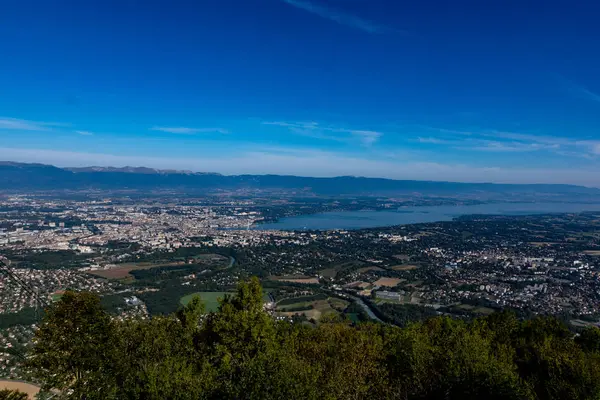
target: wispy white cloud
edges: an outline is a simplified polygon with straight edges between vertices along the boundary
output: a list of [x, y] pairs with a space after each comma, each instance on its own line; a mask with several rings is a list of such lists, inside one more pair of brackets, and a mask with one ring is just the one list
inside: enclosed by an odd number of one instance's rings
[[430, 131], [435, 131], [440, 133], [449, 135], [453, 137], [479, 137], [495, 139], [502, 139], [546, 144], [553, 145], [567, 144], [572, 142], [569, 138], [557, 137], [558, 136], [537, 135], [515, 132], [492, 130], [475, 130], [477, 129], [467, 130], [450, 129], [420, 125], [419, 128]]
[[225, 129], [219, 128], [200, 128], [178, 127], [164, 127], [156, 126], [150, 129], [150, 130], [163, 132], [175, 134], [179, 134], [190, 135], [205, 133], [214, 133], [227, 134], [230, 132]]
[[[485, 151], [492, 152], [525, 152], [542, 150], [547, 149], [553, 149], [559, 146], [555, 144], [531, 143], [527, 143], [516, 141], [504, 141], [484, 139], [473, 137], [470, 132], [468, 137], [461, 136], [450, 139], [434, 137], [420, 137], [416, 140], [420, 143], [449, 146], [450, 147], [463, 150]], [[501, 137], [496, 138], [501, 140]]]
[[0, 129], [9, 130], [41, 131], [51, 130], [52, 127], [56, 127], [65, 126], [69, 124], [56, 123], [52, 122], [43, 122], [20, 119], [3, 117], [0, 117]]
[[592, 101], [600, 102], [600, 94], [589, 89], [584, 86], [569, 80], [559, 75], [558, 79], [569, 92], [574, 95], [581, 98], [585, 98]]
[[600, 141], [596, 140], [584, 140], [582, 141], [577, 141], [576, 144], [577, 146], [582, 147], [586, 149], [590, 152], [595, 155], [600, 155]]
[[343, 25], [362, 30], [369, 33], [383, 33], [393, 31], [393, 29], [364, 19], [356, 16], [352, 15], [311, 2], [304, 0], [281, 0], [292, 6], [314, 14], [326, 19], [331, 20]]
[[383, 132], [368, 130], [352, 129], [330, 126], [324, 126], [314, 121], [304, 122], [267, 121], [261, 123], [267, 125], [278, 126], [288, 128], [292, 133], [319, 139], [341, 142], [358, 142], [365, 146], [370, 146], [374, 144], [384, 135]]
[[553, 145], [547, 145], [536, 143], [505, 142], [491, 141], [472, 141], [474, 145], [465, 149], [469, 150], [495, 152], [531, 152], [543, 150], [553, 150], [559, 148]]
[[583, 87], [579, 87], [579, 92], [588, 98], [594, 101], [599, 102], [600, 102], [600, 94], [595, 93], [588, 89]]
[[438, 145], [447, 144], [456, 144], [454, 143], [456, 142], [447, 140], [434, 137], [418, 137], [417, 140], [419, 143], [432, 144]]
[[349, 132], [356, 137], [358, 137], [362, 144], [366, 146], [370, 146], [372, 145], [379, 140], [379, 138], [383, 135], [381, 132], [373, 131], [353, 130]]
[[600, 155], [600, 141], [576, 140], [568, 137], [541, 135], [513, 132], [489, 130], [461, 130], [431, 127], [427, 126], [419, 126], [419, 128], [432, 132], [436, 132], [441, 136], [417, 137], [418, 142], [438, 145], [442, 145], [457, 149], [464, 150], [494, 152], [533, 152], [544, 151], [563, 156], [582, 158], [589, 158]]
[[89, 131], [78, 130], [74, 132], [76, 133], [83, 136], [91, 136], [95, 135], [93, 133]]

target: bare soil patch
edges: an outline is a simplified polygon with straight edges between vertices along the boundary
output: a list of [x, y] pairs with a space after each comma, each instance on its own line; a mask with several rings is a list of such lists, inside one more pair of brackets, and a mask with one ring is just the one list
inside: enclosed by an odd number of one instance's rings
[[349, 284], [344, 285], [344, 288], [359, 288], [363, 289], [370, 286], [370, 284], [366, 282], [358, 281], [354, 281], [356, 282], [347, 283]]
[[392, 266], [391, 269], [397, 271], [407, 271], [417, 269], [418, 267], [417, 265], [407, 264], [402, 264], [404, 265], [400, 265]]
[[39, 387], [29, 383], [19, 381], [7, 380], [0, 380], [0, 390], [8, 389], [9, 390], [18, 390], [22, 392], [27, 393], [30, 399], [34, 399], [35, 395], [40, 391]]
[[395, 278], [390, 278], [384, 277], [386, 278], [381, 278], [374, 282], [373, 285], [377, 286], [394, 287], [396, 286], [403, 281], [405, 281], [403, 279]]
[[110, 279], [124, 279], [129, 277], [133, 278], [130, 272], [134, 270], [139, 270], [163, 267], [180, 266], [185, 264], [185, 262], [174, 262], [170, 263], [157, 264], [149, 263], [127, 263], [119, 265], [117, 267], [108, 269], [96, 270], [89, 271], [91, 274], [105, 278]]
[[303, 276], [299, 277], [270, 277], [271, 280], [274, 280], [278, 281], [295, 283], [308, 284], [317, 284], [319, 283], [318, 278], [314, 277], [308, 277]]
[[364, 267], [357, 270], [357, 272], [362, 273], [368, 272], [371, 271], [383, 271], [383, 269], [379, 267], [373, 266], [369, 266], [371, 267]]

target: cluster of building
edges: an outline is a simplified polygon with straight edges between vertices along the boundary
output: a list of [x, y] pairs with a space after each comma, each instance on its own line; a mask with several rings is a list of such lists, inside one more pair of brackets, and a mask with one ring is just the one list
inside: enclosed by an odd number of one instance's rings
[[0, 313], [14, 313], [26, 308], [35, 307], [43, 307], [45, 303], [53, 300], [59, 297], [61, 292], [67, 289], [78, 291], [84, 290], [96, 293], [109, 293], [113, 290], [111, 282], [103, 279], [97, 278], [87, 274], [83, 274], [75, 270], [58, 268], [45, 270], [18, 268], [10, 268], [11, 275], [3, 274], [0, 278]]
[[[200, 241], [207, 246], [254, 246], [270, 243], [280, 244], [287, 243], [301, 244], [306, 242], [306, 238], [299, 237], [293, 232], [265, 231], [254, 228], [264, 219], [260, 211], [250, 210], [246, 207], [160, 204], [153, 203], [123, 206], [113, 204], [109, 201], [76, 202], [72, 201], [50, 201], [46, 203], [33, 199], [18, 197], [0, 203], [0, 220], [4, 223], [0, 228], [0, 249], [20, 249], [71, 250], [87, 255], [112, 242], [124, 242], [135, 243], [148, 250], [166, 250], [194, 246]], [[3, 206], [9, 211], [2, 211]], [[14, 204], [20, 205], [15, 209]]]
[[[230, 201], [217, 204], [147, 200], [125, 204], [108, 200], [84, 201], [40, 200], [14, 196], [0, 202], [0, 250], [15, 254], [69, 251], [78, 261], [76, 267], [44, 269], [27, 268], [17, 264], [13, 272], [44, 297], [68, 288], [105, 294], [115, 290], [111, 282], [88, 274], [89, 270], [107, 268], [159, 252], [168, 253], [192, 247], [232, 249], [243, 255], [243, 261], [235, 270], [207, 271], [198, 270], [178, 278], [177, 285], [192, 287], [201, 282], [217, 288], [230, 288], [242, 277], [256, 275], [281, 282], [310, 284], [352, 295], [375, 297], [379, 301], [440, 307], [467, 306], [523, 309], [536, 313], [586, 315], [600, 314], [600, 294], [597, 288], [600, 278], [600, 241], [597, 235], [581, 233], [597, 231], [597, 218], [584, 215], [489, 218], [351, 231], [343, 230], [317, 231], [266, 231], [252, 228], [266, 216], [249, 201]], [[14, 312], [35, 305], [35, 299], [6, 277], [0, 279], [0, 313]], [[123, 317], [148, 314], [140, 298], [129, 298], [123, 306]]]
[[31, 346], [31, 341], [35, 327], [35, 325], [29, 326], [18, 325], [0, 331], [0, 378], [11, 379], [21, 379], [25, 376], [20, 362], [25, 356], [28, 347]]

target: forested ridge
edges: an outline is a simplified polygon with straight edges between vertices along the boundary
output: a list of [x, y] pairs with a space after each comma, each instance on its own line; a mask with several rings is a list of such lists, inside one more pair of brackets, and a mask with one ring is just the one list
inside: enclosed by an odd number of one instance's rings
[[142, 319], [117, 320], [113, 318], [103, 309], [97, 295], [68, 292], [47, 313], [35, 336], [35, 344], [28, 358], [28, 367], [46, 389], [70, 399], [446, 399], [600, 399], [600, 331], [594, 327], [575, 337], [558, 319], [543, 317], [522, 321], [509, 313], [499, 313], [468, 322], [444, 317], [436, 317], [400, 328], [389, 325], [366, 323], [354, 325], [344, 320], [328, 319], [316, 327], [277, 321], [263, 311], [261, 286], [256, 278], [239, 284], [236, 295], [223, 299], [217, 313], [205, 313], [200, 299], [196, 298], [173, 315]]

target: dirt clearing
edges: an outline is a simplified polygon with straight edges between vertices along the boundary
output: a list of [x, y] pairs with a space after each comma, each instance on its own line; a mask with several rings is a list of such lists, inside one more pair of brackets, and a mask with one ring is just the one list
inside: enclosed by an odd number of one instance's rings
[[30, 399], [34, 399], [35, 395], [40, 391], [39, 387], [29, 383], [19, 381], [7, 380], [0, 380], [0, 390], [8, 389], [9, 390], [18, 390], [22, 392], [27, 393]]
[[139, 270], [156, 268], [161, 267], [173, 267], [178, 266], [185, 265], [185, 262], [173, 262], [171, 263], [158, 264], [148, 263], [130, 263], [119, 265], [113, 268], [108, 269], [94, 270], [89, 271], [91, 274], [105, 278], [110, 279], [123, 279], [131, 277], [130, 272], [134, 270]]
[[404, 281], [404, 279], [394, 278], [381, 278], [379, 279], [372, 284], [376, 286], [394, 287], [396, 286], [403, 281]]
[[307, 284], [318, 284], [319, 282], [318, 278], [314, 277], [270, 277], [271, 280], [275, 280], [277, 281], [294, 283]]
[[392, 266], [391, 269], [397, 271], [407, 271], [417, 269], [418, 267], [417, 265], [407, 264], [402, 264], [404, 265], [400, 265]]

